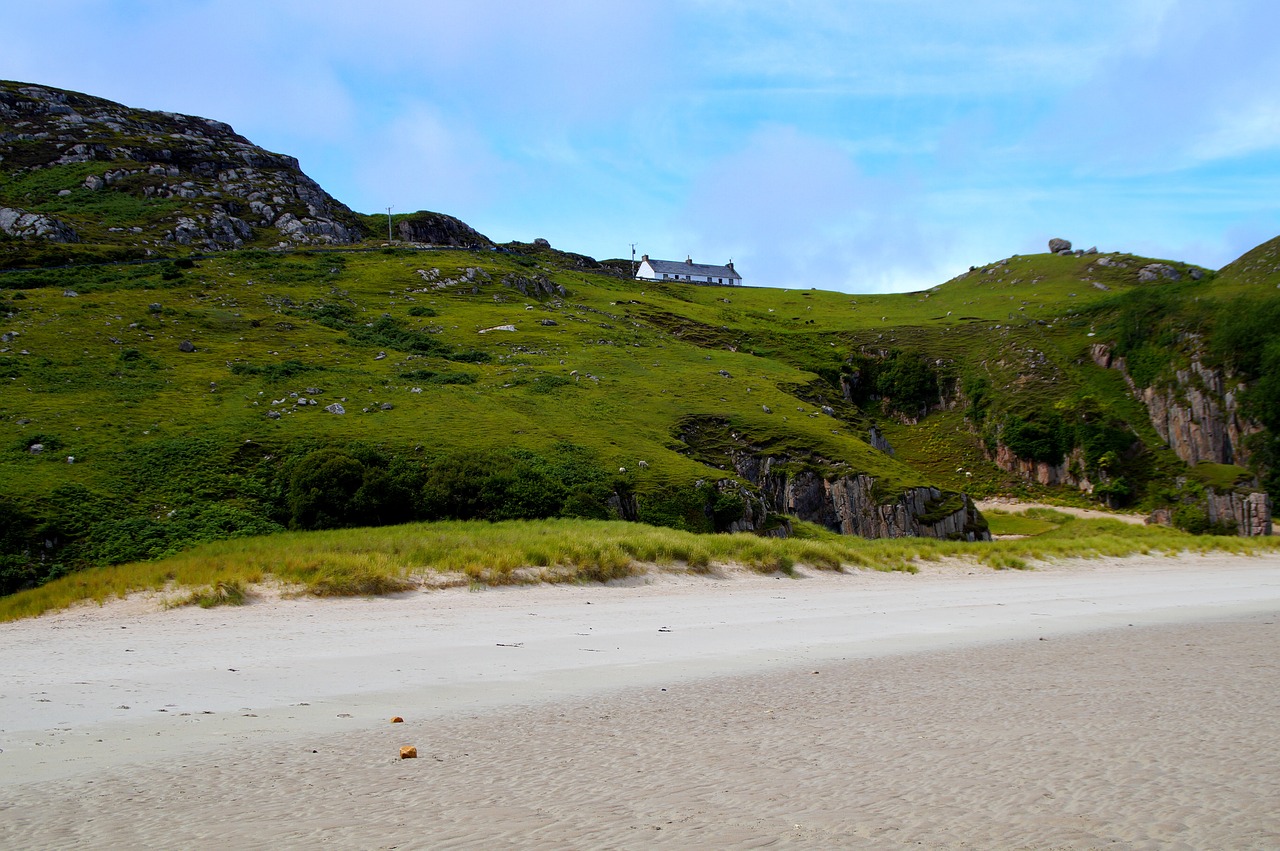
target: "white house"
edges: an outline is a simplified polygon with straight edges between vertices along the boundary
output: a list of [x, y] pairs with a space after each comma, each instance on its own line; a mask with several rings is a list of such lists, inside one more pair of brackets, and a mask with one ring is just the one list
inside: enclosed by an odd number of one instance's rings
[[682, 262], [676, 261], [652, 260], [646, 253], [642, 258], [636, 274], [636, 280], [653, 281], [683, 281], [700, 284], [740, 286], [743, 278], [735, 271], [732, 261], [724, 265], [698, 264], [693, 262], [691, 257]]

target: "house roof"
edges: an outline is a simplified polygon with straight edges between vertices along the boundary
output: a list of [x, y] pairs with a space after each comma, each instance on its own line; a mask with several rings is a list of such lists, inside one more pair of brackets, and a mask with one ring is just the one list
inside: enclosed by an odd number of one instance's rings
[[689, 275], [694, 275], [702, 277], [719, 277], [737, 279], [741, 279], [740, 275], [729, 266], [649, 259], [647, 261], [656, 274], [668, 274], [684, 276]]

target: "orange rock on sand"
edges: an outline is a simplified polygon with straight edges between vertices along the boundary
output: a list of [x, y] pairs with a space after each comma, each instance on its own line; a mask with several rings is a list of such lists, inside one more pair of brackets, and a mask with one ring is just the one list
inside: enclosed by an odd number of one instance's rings
[[400, 716], [395, 716], [390, 719], [390, 723], [403, 723], [404, 719]]
[[414, 759], [418, 756], [416, 747], [412, 746], [404, 746], [400, 748], [400, 759]]

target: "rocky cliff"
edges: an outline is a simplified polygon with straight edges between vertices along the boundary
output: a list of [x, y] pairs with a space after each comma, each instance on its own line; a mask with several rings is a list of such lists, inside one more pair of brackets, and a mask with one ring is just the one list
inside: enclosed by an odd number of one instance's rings
[[1003, 470], [1016, 474], [1026, 480], [1049, 486], [1060, 485], [1074, 487], [1086, 493], [1093, 493], [1093, 484], [1084, 473], [1084, 465], [1083, 451], [1078, 447], [1074, 449], [1060, 462], [1056, 464], [1019, 457], [1005, 443], [998, 443], [992, 460]]
[[1160, 387], [1138, 387], [1130, 375], [1123, 357], [1114, 356], [1110, 346], [1095, 343], [1089, 353], [1099, 367], [1120, 370], [1134, 396], [1145, 404], [1152, 426], [1181, 460], [1190, 465], [1205, 461], [1224, 464], [1247, 464], [1249, 457], [1244, 438], [1261, 430], [1261, 426], [1245, 417], [1240, 410], [1238, 399], [1243, 386], [1237, 381], [1230, 380], [1220, 369], [1207, 367], [1197, 358], [1193, 358], [1188, 369], [1175, 370], [1172, 382]]
[[705, 462], [733, 470], [751, 489], [728, 478], [716, 484], [721, 493], [737, 492], [745, 505], [740, 529], [758, 531], [766, 526], [771, 516], [787, 515], [818, 524], [837, 532], [869, 538], [891, 538], [915, 536], [974, 541], [990, 539], [987, 524], [967, 495], [925, 486], [886, 489], [885, 484], [874, 476], [848, 469], [848, 465], [804, 453], [769, 451], [754, 445], [722, 419], [689, 417], [678, 430], [679, 439], [689, 447], [691, 453]]
[[207, 250], [276, 245], [350, 243], [361, 238], [356, 216], [301, 171], [297, 159], [261, 149], [222, 122], [193, 116], [136, 109], [78, 93], [13, 82], [0, 82], [0, 231], [14, 239], [64, 243], [77, 242], [139, 246], [152, 250], [181, 245]]

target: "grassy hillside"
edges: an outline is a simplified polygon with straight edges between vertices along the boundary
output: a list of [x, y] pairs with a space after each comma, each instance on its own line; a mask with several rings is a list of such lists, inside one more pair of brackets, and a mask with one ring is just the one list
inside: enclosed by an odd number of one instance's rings
[[[448, 215], [419, 213], [395, 216], [392, 235], [420, 245], [385, 248], [385, 218], [353, 214], [301, 174], [292, 158], [262, 150], [217, 121], [130, 108], [71, 92], [0, 82], [0, 201], [4, 222], [0, 280], [0, 592], [40, 583], [81, 567], [171, 555], [200, 542], [302, 529], [383, 525], [426, 519], [617, 518], [700, 532], [731, 529], [765, 497], [734, 465], [765, 458], [780, 475], [869, 476], [880, 505], [926, 485], [945, 492], [925, 513], [955, 511], [962, 497], [1007, 494], [1143, 509], [1175, 506], [1198, 532], [1213, 526], [1194, 502], [1208, 492], [1248, 490], [1261, 475], [1272, 488], [1280, 450], [1280, 240], [1265, 244], [1219, 272], [1122, 254], [1017, 256], [986, 264], [924, 292], [868, 296], [805, 289], [719, 288], [628, 280], [621, 264], [518, 242], [499, 247]], [[1158, 390], [1178, 405], [1191, 392], [1233, 400], [1256, 433], [1227, 461], [1188, 465], [1167, 445], [1135, 391]], [[421, 242], [473, 247], [421, 251]]]

